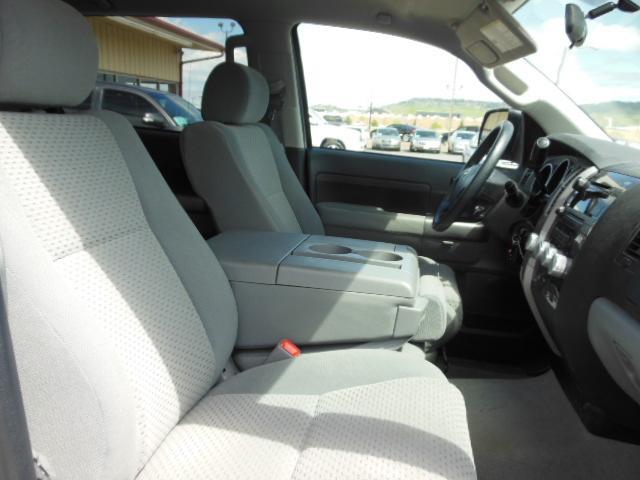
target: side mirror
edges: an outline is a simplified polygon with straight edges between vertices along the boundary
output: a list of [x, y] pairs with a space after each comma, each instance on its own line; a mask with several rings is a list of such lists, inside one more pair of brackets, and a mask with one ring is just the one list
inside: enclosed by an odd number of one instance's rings
[[570, 42], [570, 48], [576, 46], [578, 47], [582, 45], [586, 39], [588, 31], [585, 15], [580, 7], [576, 4], [568, 3], [565, 8], [565, 31]]
[[148, 126], [158, 127], [162, 127], [166, 126], [166, 122], [164, 118], [161, 114], [154, 112], [146, 112], [142, 117], [142, 123]]
[[493, 129], [509, 118], [509, 109], [505, 108], [501, 108], [499, 109], [495, 109], [485, 112], [481, 125], [480, 129], [477, 136], [477, 144], [476, 146], [480, 144]]

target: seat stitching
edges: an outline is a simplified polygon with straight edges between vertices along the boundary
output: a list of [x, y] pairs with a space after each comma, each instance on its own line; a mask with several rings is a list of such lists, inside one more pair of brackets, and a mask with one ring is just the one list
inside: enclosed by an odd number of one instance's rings
[[320, 402], [322, 395], [318, 395], [312, 416], [301, 442], [298, 457], [295, 463], [290, 476], [290, 480], [293, 479], [297, 471], [301, 458], [310, 435], [311, 430], [317, 417]]
[[145, 223], [141, 223], [138, 225], [114, 234], [108, 235], [102, 238], [85, 243], [81, 243], [80, 246], [58, 257], [54, 258], [54, 261], [59, 261], [78, 253], [89, 250], [96, 247], [107, 244], [114, 241], [147, 229], [149, 227]]

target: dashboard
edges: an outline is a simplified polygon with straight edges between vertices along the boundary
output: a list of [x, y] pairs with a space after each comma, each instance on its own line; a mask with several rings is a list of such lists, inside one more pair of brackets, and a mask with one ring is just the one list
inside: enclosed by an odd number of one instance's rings
[[578, 411], [588, 428], [599, 433], [603, 424], [614, 425], [623, 431], [640, 433], [640, 150], [576, 135], [563, 134], [550, 137], [537, 167], [526, 170], [518, 186], [529, 198], [521, 211], [530, 217], [532, 229], [526, 240], [520, 277], [528, 303], [549, 346], [562, 361], [576, 391]]

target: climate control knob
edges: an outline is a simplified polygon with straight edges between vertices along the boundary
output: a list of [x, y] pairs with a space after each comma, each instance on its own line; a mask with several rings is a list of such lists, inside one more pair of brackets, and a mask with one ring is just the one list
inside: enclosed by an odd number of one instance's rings
[[571, 261], [564, 255], [560, 253], [556, 253], [551, 263], [547, 268], [548, 270], [548, 274], [553, 277], [562, 278], [566, 276], [569, 270]]
[[540, 259], [540, 262], [543, 267], [548, 269], [552, 266], [555, 259], [558, 254], [558, 250], [553, 246], [551, 245], [544, 253]]
[[535, 233], [530, 233], [528, 237], [527, 238], [525, 245], [525, 250], [529, 252], [533, 252], [537, 249], [540, 239], [539, 240], [539, 235]]
[[545, 241], [541, 241], [538, 246], [534, 254], [538, 261], [542, 261], [545, 257], [546, 256], [548, 251], [551, 246], [549, 242]]

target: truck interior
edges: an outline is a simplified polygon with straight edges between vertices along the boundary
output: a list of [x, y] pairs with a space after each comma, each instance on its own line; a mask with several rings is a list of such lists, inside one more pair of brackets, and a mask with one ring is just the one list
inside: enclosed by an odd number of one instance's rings
[[[541, 6], [534, 0], [327, 0], [320, 2], [293, 0], [0, 0], [0, 478], [9, 480], [126, 479], [539, 479], [636, 479], [640, 477], [640, 154], [637, 143], [615, 139], [530, 61], [541, 41], [521, 25], [524, 9]], [[450, 55], [505, 106], [486, 111], [460, 161], [442, 160], [437, 144], [416, 148], [403, 137], [397, 152], [373, 151], [354, 129], [328, 142], [312, 138], [310, 85], [314, 74], [303, 59], [305, 24], [381, 35], [439, 48]], [[86, 100], [97, 87], [99, 51], [88, 17], [230, 18], [244, 33], [226, 38], [225, 58], [203, 78], [199, 122], [163, 128], [137, 123]], [[636, 3], [627, 0], [603, 5], [590, 1], [560, 9], [568, 56], [606, 21], [630, 18], [640, 40]], [[638, 58], [640, 41], [622, 49]], [[324, 50], [328, 66], [339, 51]], [[246, 49], [246, 62], [238, 61], [238, 49]]]

